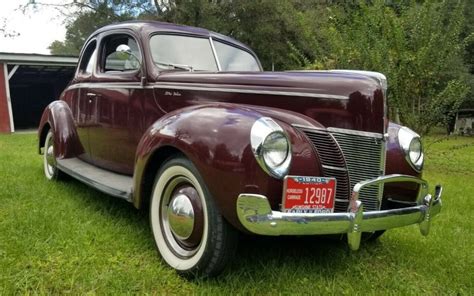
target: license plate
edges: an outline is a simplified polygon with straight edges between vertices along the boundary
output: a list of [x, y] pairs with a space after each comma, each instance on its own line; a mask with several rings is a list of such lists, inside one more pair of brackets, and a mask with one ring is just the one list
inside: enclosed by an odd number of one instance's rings
[[282, 208], [283, 212], [306, 213], [332, 213], [334, 209], [335, 196], [336, 190], [336, 178], [316, 177], [294, 176], [287, 176], [284, 182], [284, 186]]

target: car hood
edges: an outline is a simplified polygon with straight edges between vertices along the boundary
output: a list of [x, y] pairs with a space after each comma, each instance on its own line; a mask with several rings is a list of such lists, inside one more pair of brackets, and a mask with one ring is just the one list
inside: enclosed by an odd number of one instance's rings
[[[386, 79], [382, 74], [374, 72], [339, 70], [333, 71], [305, 71], [271, 72], [199, 72], [167, 71], [160, 74], [154, 83], [155, 93], [161, 108], [169, 112], [181, 107], [203, 103], [218, 102], [251, 105], [269, 107], [298, 113], [304, 116], [306, 120], [314, 121], [326, 127], [340, 128], [380, 133], [384, 132], [386, 122], [385, 118], [386, 108], [385, 103]], [[173, 100], [166, 100], [165, 96], [179, 96], [182, 104]]]

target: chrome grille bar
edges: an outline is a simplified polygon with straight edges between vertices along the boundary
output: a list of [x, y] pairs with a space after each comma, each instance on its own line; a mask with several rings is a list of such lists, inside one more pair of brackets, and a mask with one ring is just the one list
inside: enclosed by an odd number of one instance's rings
[[[332, 136], [336, 139], [341, 149], [346, 161], [346, 165], [349, 173], [349, 180], [351, 189], [359, 182], [378, 177], [384, 175], [385, 143], [381, 137], [375, 137], [364, 134], [356, 134], [352, 131], [349, 133], [345, 133], [340, 129], [336, 132], [331, 132]], [[379, 210], [381, 199], [383, 192], [383, 186], [379, 185], [365, 187], [360, 193], [359, 198], [367, 211]]]

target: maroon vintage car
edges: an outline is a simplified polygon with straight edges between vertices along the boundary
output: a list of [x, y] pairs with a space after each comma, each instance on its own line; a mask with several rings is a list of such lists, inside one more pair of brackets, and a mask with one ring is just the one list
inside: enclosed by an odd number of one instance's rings
[[136, 208], [149, 207], [152, 232], [158, 249], [164, 260], [181, 274], [206, 276], [218, 274], [235, 251], [238, 232], [262, 235], [301, 235], [346, 234], [350, 249], [358, 249], [362, 238], [375, 238], [390, 228], [418, 224], [423, 235], [428, 233], [431, 219], [441, 208], [441, 187], [437, 186], [433, 196], [428, 193], [428, 185], [421, 177], [424, 156], [419, 136], [409, 129], [389, 122], [387, 118], [386, 93], [387, 83], [383, 74], [363, 71], [316, 71], [264, 72], [256, 55], [245, 45], [225, 36], [203, 29], [156, 22], [125, 22], [104, 27], [93, 33], [85, 43], [74, 78], [59, 100], [52, 103], [44, 111], [39, 128], [39, 151], [44, 155], [44, 173], [49, 180], [67, 174], [99, 190], [131, 202]]

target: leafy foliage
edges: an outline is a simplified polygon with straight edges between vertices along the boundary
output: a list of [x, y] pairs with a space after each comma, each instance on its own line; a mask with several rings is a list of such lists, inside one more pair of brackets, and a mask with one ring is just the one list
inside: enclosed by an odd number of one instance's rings
[[315, 33], [313, 29], [321, 18], [314, 17], [321, 12], [312, 5], [308, 5], [313, 1], [262, 0], [248, 1], [231, 1], [227, 0], [219, 1], [200, 0], [190, 1], [177, 1], [167, 1], [168, 5], [158, 13], [158, 19], [170, 22], [207, 28], [235, 38], [247, 44], [257, 52], [265, 69], [290, 69], [302, 66], [299, 61], [291, 57], [291, 48], [295, 48], [305, 56], [310, 56], [313, 52], [315, 41]]
[[474, 99], [469, 103], [468, 97], [474, 97], [474, 75], [474, 59], [474, 6], [471, 0], [402, 0], [398, 1], [368, 0], [345, 1], [339, 0], [326, 1], [318, 0], [262, 0], [246, 1], [224, 0], [77, 0], [59, 6], [63, 8], [74, 6], [77, 12], [68, 24], [65, 42], [55, 41], [49, 47], [54, 54], [77, 54], [88, 35], [105, 24], [130, 19], [151, 19], [202, 27], [233, 37], [249, 45], [258, 55], [265, 69], [280, 70], [300, 68], [317, 69], [331, 69], [336, 68], [369, 70], [383, 72], [389, 79], [388, 97], [392, 118], [410, 126], [422, 134], [428, 132], [432, 126], [439, 124], [447, 126], [453, 115], [460, 106], [474, 105]]
[[388, 98], [393, 117], [399, 114], [401, 121], [423, 134], [429, 131], [431, 127], [439, 123], [447, 125], [449, 117], [457, 110], [464, 100], [469, 90], [467, 83], [467, 70], [463, 61], [464, 47], [460, 37], [463, 26], [463, 2], [458, 2], [452, 6], [447, 2], [428, 1], [421, 3], [410, 2], [395, 9], [381, 0], [376, 0], [371, 4], [361, 1], [351, 15], [340, 19], [336, 15], [324, 31], [330, 50], [320, 57], [310, 68], [322, 69], [327, 68], [361, 69], [382, 72], [389, 78]]
[[[52, 54], [69, 55], [78, 55], [84, 43], [91, 33], [97, 29], [111, 23], [133, 19], [137, 16], [134, 13], [134, 7], [140, 4], [135, 1], [126, 1], [122, 2], [118, 1], [88, 1], [91, 3], [85, 4], [81, 2], [76, 2], [79, 11], [72, 22], [68, 23], [66, 26], [67, 32], [66, 30], [65, 42], [57, 41], [57, 40], [52, 43], [49, 48]], [[122, 4], [116, 4], [116, 2], [120, 2]], [[141, 3], [145, 1], [137, 1]]]
[[116, 1], [104, 0], [88, 1], [84, 0], [63, 5], [65, 9], [69, 5], [75, 5], [79, 12], [67, 26], [65, 42], [56, 41], [51, 44], [50, 49], [53, 54], [78, 54], [86, 37], [99, 27], [114, 22], [135, 18], [157, 20], [207, 28], [235, 38], [247, 44], [257, 52], [265, 69], [286, 69], [299, 68], [303, 66], [300, 60], [293, 58], [292, 49], [297, 49], [302, 55], [303, 59], [314, 59], [313, 54], [316, 42], [314, 27], [318, 27], [323, 19], [319, 15], [325, 12], [317, 9], [303, 1], [269, 0], [245, 1], [231, 1], [227, 0], [219, 1], [200, 0], [186, 1], [152, 1], [140, 0]]

